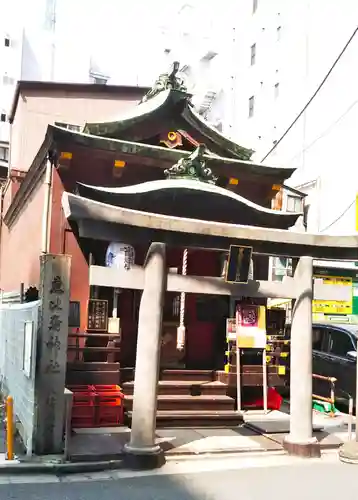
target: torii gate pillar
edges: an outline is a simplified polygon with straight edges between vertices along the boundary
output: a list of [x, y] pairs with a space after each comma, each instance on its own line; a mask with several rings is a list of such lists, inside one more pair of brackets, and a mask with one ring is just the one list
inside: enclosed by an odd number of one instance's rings
[[301, 257], [296, 268], [294, 278], [297, 295], [293, 311], [291, 331], [290, 361], [290, 432], [284, 442], [284, 447], [289, 454], [307, 457], [320, 457], [320, 449], [317, 439], [313, 437], [312, 420], [312, 312], [313, 286], [313, 257]]
[[148, 251], [144, 268], [144, 287], [140, 303], [138, 329], [135, 375], [134, 392], [130, 443], [125, 448], [126, 453], [125, 460], [128, 466], [133, 469], [150, 469], [162, 466], [165, 461], [163, 452], [160, 446], [155, 443], [156, 416], [157, 404], [157, 392], [159, 372], [163, 305], [167, 277], [166, 260], [166, 249], [164, 243], [152, 243]]

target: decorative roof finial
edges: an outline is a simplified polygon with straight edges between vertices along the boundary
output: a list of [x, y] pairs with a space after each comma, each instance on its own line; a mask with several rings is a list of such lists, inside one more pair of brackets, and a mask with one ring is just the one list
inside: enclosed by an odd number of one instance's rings
[[164, 174], [170, 179], [189, 179], [216, 184], [217, 178], [213, 174], [210, 168], [206, 167], [206, 162], [204, 155], [207, 151], [205, 144], [200, 144], [197, 149], [192, 152], [188, 157], [182, 158], [174, 165], [170, 168], [164, 171]]
[[160, 75], [154, 85], [149, 91], [143, 98], [141, 102], [145, 102], [156, 95], [160, 92], [164, 90], [170, 89], [178, 91], [187, 92], [187, 88], [184, 84], [184, 80], [177, 75], [179, 71], [180, 63], [176, 60], [172, 65], [172, 67], [169, 72]]

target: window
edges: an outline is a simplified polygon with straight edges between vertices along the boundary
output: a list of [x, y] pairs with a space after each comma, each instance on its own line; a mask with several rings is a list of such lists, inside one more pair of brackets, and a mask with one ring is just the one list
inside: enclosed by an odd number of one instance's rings
[[55, 126], [56, 126], [70, 130], [78, 132], [82, 131], [81, 130], [81, 126], [77, 125], [64, 123], [60, 122], [55, 122]]
[[253, 0], [252, 7], [252, 13], [254, 14], [256, 11], [258, 7], [258, 0]]
[[100, 75], [96, 75], [92, 74], [91, 73], [90, 78], [91, 83], [99, 85], [103, 85], [107, 84], [108, 78], [104, 76]]
[[179, 317], [180, 309], [180, 294], [174, 292], [170, 292], [165, 294], [165, 298], [163, 310], [163, 320], [166, 321], [174, 321]]
[[271, 202], [271, 208], [274, 210], [282, 211], [283, 203], [283, 191], [281, 187], [276, 193], [274, 197]]
[[279, 83], [276, 83], [274, 87], [274, 95], [275, 99], [277, 99], [279, 95]]
[[6, 122], [6, 113], [2, 112], [0, 114], [0, 121], [2, 122]]
[[289, 212], [298, 213], [302, 212], [302, 200], [300, 197], [296, 196], [288, 195], [287, 198], [287, 206], [286, 211]]
[[318, 351], [322, 351], [324, 342], [323, 343], [325, 331], [323, 329], [317, 328], [313, 328], [312, 335], [312, 349]]
[[253, 96], [249, 98], [249, 117], [253, 117], [254, 113], [254, 111], [255, 97]]
[[307, 229], [308, 221], [309, 212], [310, 206], [309, 204], [305, 203], [303, 209], [303, 223], [305, 228]]
[[9, 149], [8, 147], [0, 146], [0, 161], [3, 161], [8, 162], [9, 154]]
[[272, 281], [281, 282], [285, 276], [292, 276], [292, 259], [283, 257], [272, 257], [272, 264], [271, 279]]
[[355, 350], [351, 339], [349, 335], [343, 331], [330, 329], [329, 331], [328, 352], [333, 355], [345, 357], [349, 351]]
[[4, 46], [6, 47], [10, 47], [10, 39], [9, 37], [5, 37], [4, 40]]
[[99, 84], [104, 85], [107, 83], [107, 79], [106, 78], [102, 78], [94, 77], [93, 79], [93, 83], [95, 84]]
[[5, 74], [4, 76], [3, 74], [3, 84], [6, 85], [13, 85], [14, 83], [14, 78], [10, 77], [9, 76]]
[[202, 58], [203, 61], [210, 61], [216, 57], [217, 56], [217, 52], [213, 51], [214, 50], [209, 50]]
[[251, 66], [253, 66], [255, 64], [256, 60], [256, 44], [253, 44], [251, 47]]
[[278, 26], [276, 32], [277, 41], [280, 41], [281, 39], [281, 35], [282, 31], [281, 26]]

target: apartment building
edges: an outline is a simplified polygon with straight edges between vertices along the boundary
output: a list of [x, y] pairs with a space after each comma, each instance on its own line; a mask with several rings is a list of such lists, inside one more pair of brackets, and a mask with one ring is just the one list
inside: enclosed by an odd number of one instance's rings
[[[256, 150], [255, 160], [296, 167], [297, 171], [290, 181], [291, 185], [307, 193], [308, 231], [336, 234], [344, 234], [356, 232], [356, 212], [355, 199], [358, 188], [358, 171], [355, 165], [358, 144], [355, 138], [358, 121], [358, 76], [355, 70], [355, 60], [358, 47], [358, 38], [355, 34], [358, 20], [358, 4], [353, 0], [344, 0], [339, 4], [333, 0], [306, 0], [299, 2], [292, 0], [242, 0], [238, 3], [241, 30], [238, 37], [237, 48], [240, 70], [236, 84], [237, 94], [236, 121], [234, 134], [242, 143]], [[296, 202], [289, 198], [286, 202], [286, 208], [290, 209]]]

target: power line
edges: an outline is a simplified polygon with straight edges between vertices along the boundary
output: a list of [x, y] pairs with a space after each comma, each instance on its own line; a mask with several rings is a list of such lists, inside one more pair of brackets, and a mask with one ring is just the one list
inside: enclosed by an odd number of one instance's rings
[[358, 99], [357, 99], [352, 103], [350, 105], [341, 116], [334, 121], [323, 133], [318, 136], [309, 144], [291, 158], [288, 162], [289, 165], [294, 159], [295, 159], [303, 153], [307, 151], [313, 146], [321, 139], [325, 137], [327, 135], [339, 124], [342, 119], [346, 117], [349, 113], [358, 103]]
[[341, 219], [356, 202], [356, 199], [354, 199], [344, 211], [332, 222], [322, 230], [320, 230], [320, 234], [321, 233], [329, 229]]
[[273, 152], [286, 136], [301, 117], [307, 109], [311, 103], [317, 95], [326, 82], [341, 58], [349, 46], [358, 31], [358, 26], [357, 26], [347, 42], [329, 70], [319, 85], [314, 93], [306, 104], [278, 141], [274, 145], [264, 157], [262, 158], [261, 163], [266, 160], [267, 157]]

